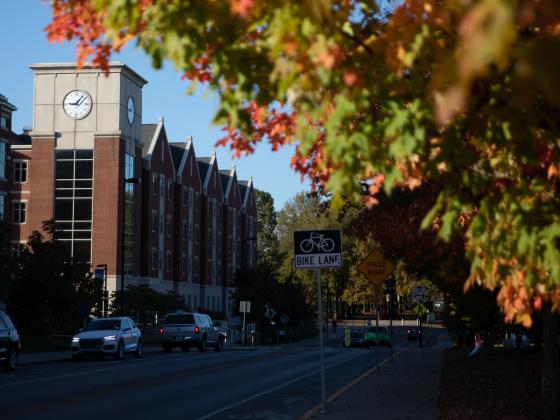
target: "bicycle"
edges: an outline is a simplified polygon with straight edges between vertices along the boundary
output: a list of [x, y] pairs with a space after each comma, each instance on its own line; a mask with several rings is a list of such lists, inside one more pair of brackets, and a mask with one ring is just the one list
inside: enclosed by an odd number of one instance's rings
[[324, 236], [324, 234], [311, 233], [310, 237], [306, 239], [301, 242], [300, 247], [301, 251], [305, 253], [310, 253], [315, 248], [320, 251], [326, 252], [330, 252], [334, 249], [335, 245], [334, 241], [330, 238]]

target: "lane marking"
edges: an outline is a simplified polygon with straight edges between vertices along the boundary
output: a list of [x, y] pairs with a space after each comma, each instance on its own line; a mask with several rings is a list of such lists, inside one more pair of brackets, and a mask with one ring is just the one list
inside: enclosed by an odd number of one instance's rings
[[[100, 373], [124, 369], [131, 369], [130, 363], [126, 361], [109, 361], [113, 366], [102, 369], [92, 369], [84, 371], [67, 373], [58, 375], [20, 381], [18, 382], [9, 382], [0, 384], [0, 389], [17, 386], [45, 382], [55, 380], [68, 378]], [[175, 361], [183, 357], [177, 353], [176, 357], [159, 356], [155, 356], [155, 359], [149, 360], [132, 360], [131, 363], [143, 366], [157, 364], [164, 362]], [[207, 360], [211, 358], [212, 356], [208, 354], [206, 358], [202, 355], [202, 358]], [[233, 361], [239, 357], [232, 357]], [[113, 365], [119, 363], [118, 367]]]
[[[300, 381], [316, 374], [320, 373], [320, 369], [317, 369], [309, 373], [296, 378], [284, 383], [268, 389], [245, 399], [229, 405], [214, 411], [201, 417], [198, 417], [197, 420], [204, 420], [212, 417], [222, 413], [228, 410], [253, 400], [262, 396], [278, 390], [283, 388], [296, 382]], [[361, 355], [352, 355], [352, 357], [348, 357], [338, 362], [329, 365], [325, 367], [325, 371], [326, 370], [344, 363], [346, 363], [356, 358]]]
[[[380, 367], [387, 363], [391, 360], [391, 356], [377, 364], [357, 378], [356, 378], [346, 385], [336, 391], [332, 394], [326, 399], [326, 403], [329, 404], [331, 403], [339, 397], [349, 389], [370, 375]], [[307, 420], [315, 416], [320, 412], [321, 408], [321, 404], [318, 404], [299, 417], [299, 420]], [[392, 358], [394, 358], [401, 353], [407, 349], [403, 348], [395, 353]]]

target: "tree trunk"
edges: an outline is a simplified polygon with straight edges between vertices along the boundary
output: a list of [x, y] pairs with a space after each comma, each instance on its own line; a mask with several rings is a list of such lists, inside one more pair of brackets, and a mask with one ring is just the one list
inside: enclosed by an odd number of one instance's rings
[[559, 400], [559, 356], [558, 347], [559, 343], [558, 336], [558, 318], [557, 314], [552, 312], [552, 304], [549, 302], [545, 302], [542, 309], [543, 317], [543, 356], [541, 389], [545, 416], [551, 418], [558, 418], [559, 410], [558, 402]]

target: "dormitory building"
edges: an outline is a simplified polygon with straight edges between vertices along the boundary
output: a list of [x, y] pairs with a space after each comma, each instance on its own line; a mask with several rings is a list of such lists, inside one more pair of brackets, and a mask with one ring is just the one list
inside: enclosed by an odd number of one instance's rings
[[147, 285], [160, 292], [171, 290], [183, 295], [189, 307], [234, 313], [232, 296], [234, 275], [240, 268], [256, 266], [256, 201], [252, 180], [238, 180], [235, 167], [220, 171], [216, 157], [197, 157], [192, 139], [179, 143], [168, 141], [163, 118], [153, 124], [142, 124], [142, 88], [148, 82], [126, 65], [110, 62], [108, 74], [88, 65], [78, 69], [74, 64], [38, 64], [30, 66], [34, 74], [33, 125], [17, 136], [12, 129], [12, 113], [18, 109], [0, 94], [0, 217], [11, 225], [12, 254], [15, 258], [33, 230], [41, 230], [42, 222], [54, 218], [66, 256], [91, 263], [92, 270], [106, 264], [108, 291], [120, 290], [121, 272], [125, 273], [125, 285]]

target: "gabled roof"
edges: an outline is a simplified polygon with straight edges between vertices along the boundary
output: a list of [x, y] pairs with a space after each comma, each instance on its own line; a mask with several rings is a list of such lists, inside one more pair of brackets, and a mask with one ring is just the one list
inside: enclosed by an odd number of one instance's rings
[[199, 157], [201, 158], [197, 158], [197, 163], [201, 180], [202, 188], [206, 188], [207, 184], [207, 179], [209, 178], [209, 174], [211, 169], [211, 163], [210, 163], [212, 159], [211, 157]]
[[[156, 145], [161, 134], [167, 139], [166, 131], [165, 130], [163, 117], [160, 117], [157, 124], [143, 124], [142, 127], [143, 152], [143, 156], [146, 161], [150, 162]], [[168, 141], [165, 141], [170, 156], [173, 156]], [[175, 165], [172, 157], [171, 162], [173, 173], [175, 173]]]
[[146, 157], [150, 148], [151, 143], [155, 133], [157, 126], [157, 124], [142, 124], [142, 141], [143, 149], [142, 153], [143, 157]]
[[[184, 142], [180, 143], [170, 143], [170, 147], [173, 157], [176, 170], [176, 175], [178, 180], [182, 176], [188, 159], [191, 153], [196, 162], [196, 156], [192, 140], [192, 137], [189, 136], [188, 140]], [[196, 175], [192, 175], [198, 177], [199, 184], [202, 184], [200, 170], [200, 166], [197, 161], [194, 170]], [[205, 176], [205, 172], [204, 174], [201, 176]]]
[[[170, 142], [169, 145], [174, 164], [175, 168], [179, 168], [182, 159], [186, 149], [187, 143], [185, 142]], [[179, 175], [181, 174], [176, 174]]]
[[229, 186], [233, 179], [231, 170], [220, 170], [219, 172], [220, 180], [222, 185], [222, 189], [224, 192], [224, 198], [227, 198], [227, 191], [229, 191]]
[[250, 192], [253, 188], [252, 176], [251, 178], [250, 176], [249, 180], [244, 180], [238, 181], [239, 188], [242, 195], [242, 208], [246, 208], [250, 194]]
[[222, 183], [222, 187], [224, 194], [224, 200], [228, 200], [230, 193], [232, 188], [237, 188], [237, 192], [239, 195], [241, 203], [244, 197], [240, 189], [239, 182], [235, 182], [235, 187], [233, 182], [238, 180], [237, 179], [236, 169], [235, 165], [229, 170], [221, 170], [219, 171], [221, 183]]

